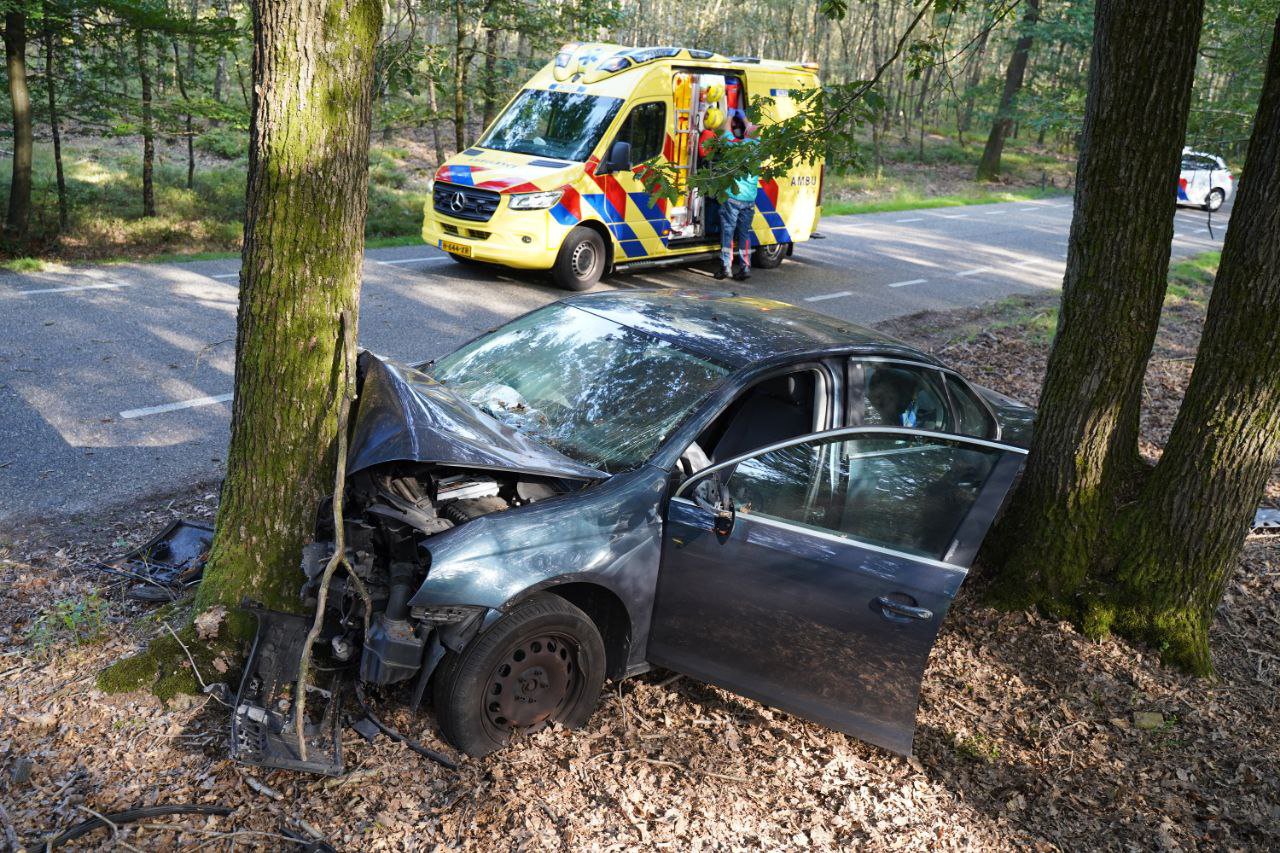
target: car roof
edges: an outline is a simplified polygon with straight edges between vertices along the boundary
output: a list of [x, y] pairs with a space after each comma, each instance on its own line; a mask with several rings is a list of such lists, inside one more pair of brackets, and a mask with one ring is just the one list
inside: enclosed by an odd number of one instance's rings
[[929, 363], [936, 363], [935, 359], [887, 335], [868, 328], [771, 299], [725, 292], [669, 291], [621, 291], [603, 292], [568, 298], [564, 303], [657, 337], [728, 368], [734, 369], [790, 353], [853, 349], [884, 350], [910, 355]]

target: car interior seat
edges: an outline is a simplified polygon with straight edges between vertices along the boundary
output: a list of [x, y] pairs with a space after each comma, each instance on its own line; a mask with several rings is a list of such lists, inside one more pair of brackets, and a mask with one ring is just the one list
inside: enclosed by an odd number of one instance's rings
[[815, 389], [813, 372], [806, 371], [763, 381], [750, 390], [727, 425], [715, 448], [712, 458], [717, 462], [775, 443], [810, 433], [814, 428], [814, 405]]

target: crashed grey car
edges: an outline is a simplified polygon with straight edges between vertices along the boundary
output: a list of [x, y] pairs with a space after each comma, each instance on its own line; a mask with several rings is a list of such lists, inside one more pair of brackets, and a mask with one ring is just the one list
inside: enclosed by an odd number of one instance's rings
[[[313, 619], [258, 610], [259, 630], [233, 714], [233, 751], [244, 762], [340, 773], [338, 726], [347, 688], [394, 687], [414, 709], [429, 695], [444, 739], [476, 757], [500, 748], [515, 732], [588, 721], [604, 683], [660, 665], [908, 755], [911, 750], [919, 685], [938, 629], [1022, 464], [1033, 415], [1030, 408], [969, 382], [930, 356], [871, 330], [770, 300], [724, 294], [627, 292], [585, 295], [549, 305], [477, 338], [446, 357], [411, 368], [362, 352], [350, 436], [343, 530], [350, 571], [333, 575], [298, 747], [291, 695], [303, 639]], [[326, 501], [303, 562], [303, 595], [315, 608], [323, 569], [333, 555], [335, 532]]]

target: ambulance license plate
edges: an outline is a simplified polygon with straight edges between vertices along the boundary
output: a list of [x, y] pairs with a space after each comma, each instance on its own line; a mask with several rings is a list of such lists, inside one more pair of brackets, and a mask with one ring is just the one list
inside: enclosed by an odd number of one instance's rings
[[472, 250], [471, 246], [457, 243], [445, 240], [441, 240], [441, 248], [446, 252], [463, 257], [469, 258], [472, 257]]

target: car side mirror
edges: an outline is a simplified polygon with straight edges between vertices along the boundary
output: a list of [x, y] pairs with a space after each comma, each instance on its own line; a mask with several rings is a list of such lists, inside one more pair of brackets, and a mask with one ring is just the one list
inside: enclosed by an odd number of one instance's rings
[[718, 474], [713, 474], [701, 481], [691, 492], [693, 500], [698, 507], [713, 515], [712, 531], [722, 538], [727, 537], [732, 531], [736, 517], [736, 509], [727, 489]]
[[616, 140], [610, 147], [606, 161], [606, 167], [605, 174], [622, 171], [628, 171], [632, 168], [631, 151], [631, 144], [623, 140]]

